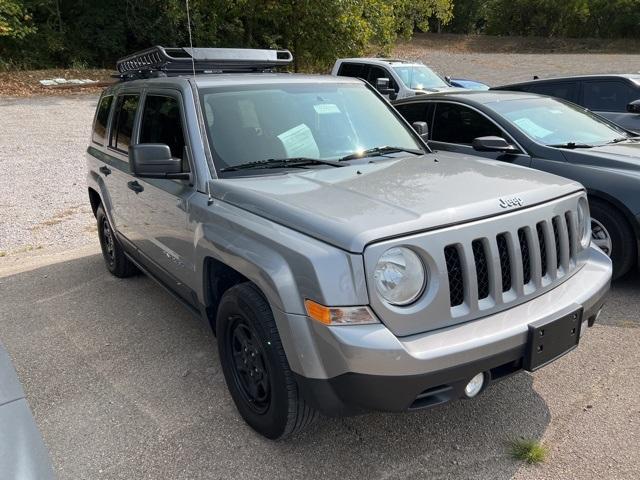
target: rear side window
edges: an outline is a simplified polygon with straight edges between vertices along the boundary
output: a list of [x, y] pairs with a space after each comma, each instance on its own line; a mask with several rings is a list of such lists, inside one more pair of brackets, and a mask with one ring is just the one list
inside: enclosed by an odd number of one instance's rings
[[583, 83], [583, 106], [592, 110], [598, 111], [626, 112], [626, 105], [640, 96], [630, 85], [620, 81], [591, 81]]
[[132, 141], [135, 117], [139, 102], [139, 94], [122, 95], [117, 97], [112, 123], [110, 146], [125, 153], [128, 153], [128, 148]]
[[172, 97], [152, 95], [147, 95], [143, 111], [140, 135], [140, 143], [159, 143], [168, 145], [174, 158], [183, 158], [185, 144], [182, 123], [180, 105], [177, 99]]
[[435, 112], [431, 138], [435, 141], [457, 144], [471, 145], [474, 139], [478, 137], [489, 136], [495, 136], [504, 137], [504, 135], [498, 127], [485, 117], [479, 113], [466, 107], [461, 105], [442, 103], [437, 103]]
[[549, 83], [530, 85], [527, 90], [532, 93], [551, 96], [574, 102], [577, 102], [578, 92], [578, 82], [563, 82], [561, 83]]
[[363, 64], [354, 63], [342, 63], [339, 69], [338, 74], [339, 76], [356, 77], [362, 77]]
[[92, 141], [100, 145], [104, 145], [106, 138], [106, 133], [108, 118], [114, 96], [103, 96], [98, 106], [93, 128]]

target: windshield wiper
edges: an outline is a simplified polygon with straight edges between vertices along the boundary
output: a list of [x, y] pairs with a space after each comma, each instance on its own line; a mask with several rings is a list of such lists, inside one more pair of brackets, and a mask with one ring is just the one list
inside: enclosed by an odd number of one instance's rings
[[547, 146], [558, 148], [574, 149], [583, 148], [592, 148], [595, 146], [591, 145], [582, 143], [570, 142], [566, 142], [568, 143], [559, 144], [555, 144], [549, 145]]
[[367, 157], [374, 156], [381, 156], [388, 153], [402, 152], [406, 152], [411, 153], [417, 155], [422, 155], [426, 152], [421, 151], [423, 150], [404, 148], [405, 147], [383, 146], [379, 146], [362, 151], [351, 154], [340, 158], [339, 161], [344, 161]]
[[293, 157], [295, 158], [270, 159], [255, 161], [227, 167], [220, 170], [222, 172], [235, 171], [247, 169], [258, 169], [281, 168], [290, 168], [303, 167], [309, 165], [328, 165], [336, 167], [342, 167], [346, 166], [335, 161], [304, 157]]
[[620, 138], [615, 138], [615, 139], [607, 143], [607, 144], [611, 144], [620, 143], [620, 142], [632, 140], [635, 137], [618, 137]]

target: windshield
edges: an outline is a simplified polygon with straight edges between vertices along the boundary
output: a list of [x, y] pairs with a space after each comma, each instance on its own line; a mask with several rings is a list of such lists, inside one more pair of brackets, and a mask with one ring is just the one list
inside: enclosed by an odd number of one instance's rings
[[622, 137], [628, 136], [624, 131], [578, 106], [571, 105], [552, 98], [525, 98], [523, 99], [493, 102], [486, 105], [510, 121], [529, 137], [538, 142], [547, 145], [565, 145], [569, 144], [593, 146], [610, 143]]
[[404, 65], [392, 67], [408, 88], [420, 90], [425, 89], [449, 87], [445, 81], [429, 68], [423, 65]]
[[310, 159], [335, 160], [382, 146], [389, 146], [410, 150], [423, 150], [409, 130], [392, 112], [388, 105], [362, 84], [319, 84], [260, 85], [243, 87], [233, 87], [233, 91], [217, 89], [200, 89], [200, 96], [209, 140], [215, 159], [217, 169], [221, 170], [244, 164], [275, 159]]

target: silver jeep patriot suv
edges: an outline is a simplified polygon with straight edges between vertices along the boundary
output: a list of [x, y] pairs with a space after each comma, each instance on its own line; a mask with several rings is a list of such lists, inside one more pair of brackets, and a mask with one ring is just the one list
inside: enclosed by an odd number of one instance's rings
[[89, 195], [107, 268], [114, 276], [125, 277], [142, 270], [156, 279], [188, 308], [210, 323], [216, 336], [221, 366], [232, 398], [246, 423], [268, 438], [282, 438], [308, 425], [321, 413], [341, 416], [369, 410], [414, 411], [455, 399], [475, 397], [491, 383], [522, 370], [534, 371], [573, 349], [600, 312], [611, 279], [611, 260], [590, 242], [588, 202], [582, 185], [547, 173], [454, 153], [432, 153], [420, 135], [426, 125], [408, 125], [372, 86], [354, 78], [273, 73], [275, 68], [292, 60], [288, 51], [169, 48], [155, 47], [118, 61], [121, 82], [105, 90], [99, 101], [87, 155]]

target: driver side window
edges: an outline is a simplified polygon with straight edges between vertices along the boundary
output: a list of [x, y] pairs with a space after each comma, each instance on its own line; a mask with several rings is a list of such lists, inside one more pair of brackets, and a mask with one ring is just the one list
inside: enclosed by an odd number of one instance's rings
[[509, 140], [499, 127], [479, 113], [464, 106], [448, 103], [438, 103], [436, 106], [432, 129], [431, 140], [438, 142], [467, 145], [471, 145], [474, 139], [478, 137], [493, 136], [501, 137]]

